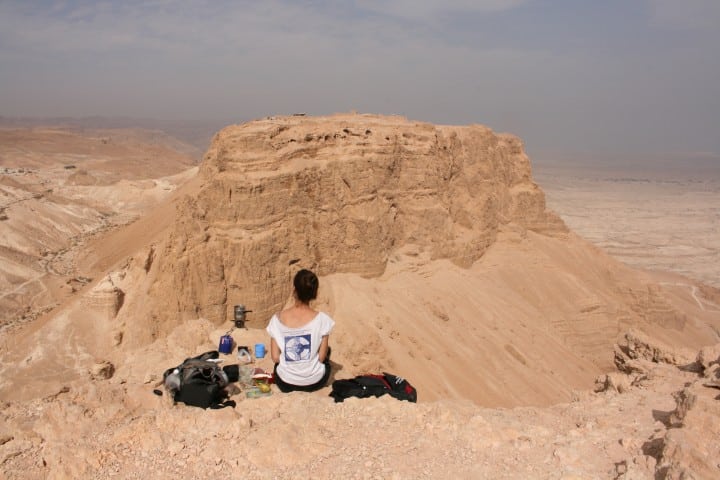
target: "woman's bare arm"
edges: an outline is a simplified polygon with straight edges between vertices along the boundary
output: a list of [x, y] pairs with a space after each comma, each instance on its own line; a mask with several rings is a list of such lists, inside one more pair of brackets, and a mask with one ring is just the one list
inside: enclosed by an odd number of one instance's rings
[[318, 353], [320, 362], [323, 363], [326, 359], [329, 346], [329, 337], [330, 336], [326, 335], [322, 337], [322, 338]]
[[270, 346], [270, 350], [272, 361], [275, 363], [279, 363], [280, 355], [280, 350], [274, 338], [271, 338]]

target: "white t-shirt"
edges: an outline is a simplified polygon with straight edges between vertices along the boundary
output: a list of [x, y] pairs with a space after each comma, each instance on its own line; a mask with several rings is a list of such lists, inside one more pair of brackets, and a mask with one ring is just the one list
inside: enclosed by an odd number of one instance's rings
[[290, 384], [301, 386], [314, 384], [321, 380], [325, 372], [325, 365], [319, 361], [318, 351], [323, 337], [329, 334], [333, 328], [335, 323], [331, 317], [323, 312], [319, 312], [310, 322], [299, 328], [289, 328], [281, 322], [277, 314], [273, 315], [266, 329], [280, 348], [280, 360], [277, 371], [282, 380]]

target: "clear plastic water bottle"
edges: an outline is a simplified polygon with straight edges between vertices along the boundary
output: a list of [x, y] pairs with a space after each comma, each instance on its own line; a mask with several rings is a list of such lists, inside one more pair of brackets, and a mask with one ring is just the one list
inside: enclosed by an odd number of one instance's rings
[[237, 356], [239, 363], [243, 364], [247, 364], [252, 362], [252, 357], [247, 348], [245, 347], [239, 347], [238, 349]]

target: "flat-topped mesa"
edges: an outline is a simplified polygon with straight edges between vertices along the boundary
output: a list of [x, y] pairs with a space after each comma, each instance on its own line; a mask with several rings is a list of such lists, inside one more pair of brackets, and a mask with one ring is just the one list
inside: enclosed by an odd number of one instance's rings
[[200, 169], [204, 184], [197, 198], [187, 198], [181, 206], [163, 268], [172, 270], [176, 300], [167, 305], [196, 313], [219, 323], [232, 315], [232, 302], [249, 304], [262, 319], [283, 304], [289, 293], [289, 280], [298, 267], [312, 268], [322, 275], [343, 271], [374, 277], [383, 273], [390, 254], [407, 244], [418, 245], [435, 259], [446, 258], [465, 268], [478, 259], [495, 240], [500, 225], [512, 222], [538, 232], [565, 232], [565, 226], [557, 216], [545, 210], [544, 194], [532, 180], [529, 160], [518, 137], [495, 133], [483, 126], [440, 126], [411, 122], [403, 118], [368, 115], [339, 115], [327, 117], [275, 117], [225, 128], [216, 135]]

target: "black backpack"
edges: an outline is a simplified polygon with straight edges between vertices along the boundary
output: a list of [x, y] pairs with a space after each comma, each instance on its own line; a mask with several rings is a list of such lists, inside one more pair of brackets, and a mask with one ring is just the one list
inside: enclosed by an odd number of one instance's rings
[[415, 388], [405, 379], [388, 373], [383, 373], [382, 375], [372, 374], [361, 375], [351, 379], [347, 379], [337, 380], [333, 382], [330, 396], [334, 398], [335, 402], [343, 402], [345, 398], [354, 397], [364, 398], [371, 397], [379, 397], [383, 395], [388, 394], [400, 400], [406, 400], [413, 403], [417, 401], [417, 393]]
[[225, 387], [229, 382], [227, 373], [215, 362], [209, 361], [219, 357], [219, 353], [215, 351], [210, 351], [199, 356], [187, 359], [176, 367], [166, 370], [163, 376], [166, 389], [172, 396], [175, 402], [181, 402], [187, 405], [203, 408], [221, 408], [227, 406], [234, 406], [234, 402], [230, 401], [226, 402], [227, 394]]

